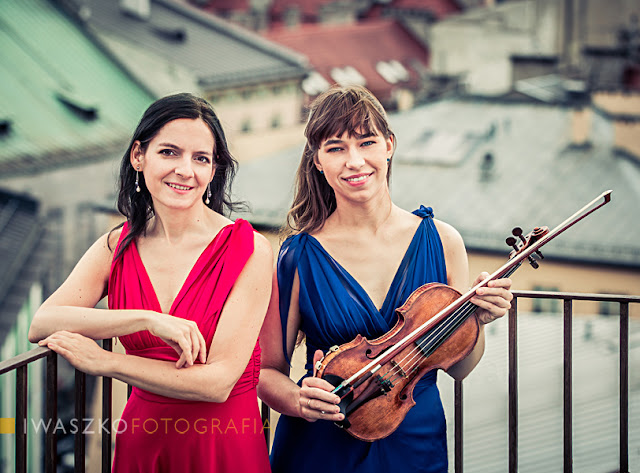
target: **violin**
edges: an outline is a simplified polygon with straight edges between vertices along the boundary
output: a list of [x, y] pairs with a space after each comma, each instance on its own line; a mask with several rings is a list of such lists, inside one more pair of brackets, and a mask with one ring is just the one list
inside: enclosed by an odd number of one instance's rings
[[479, 289], [493, 280], [508, 277], [526, 260], [536, 269], [543, 256], [539, 249], [554, 238], [610, 201], [612, 190], [603, 193], [550, 231], [548, 227], [537, 227], [525, 236], [520, 228], [515, 228], [505, 242], [513, 248], [506, 263], [464, 294], [449, 286], [439, 283], [430, 283], [417, 288], [400, 308], [396, 309], [397, 321], [391, 330], [377, 339], [369, 340], [360, 335], [350, 342], [332, 348], [316, 364], [317, 376], [331, 383], [335, 388], [332, 392], [340, 397], [340, 411], [345, 419], [334, 423], [362, 441], [374, 441], [388, 436], [398, 427], [408, 412], [415, 404], [412, 393], [417, 382], [428, 372], [434, 369], [448, 369], [468, 355], [476, 344], [479, 333], [479, 323], [475, 314], [477, 307], [469, 301]]

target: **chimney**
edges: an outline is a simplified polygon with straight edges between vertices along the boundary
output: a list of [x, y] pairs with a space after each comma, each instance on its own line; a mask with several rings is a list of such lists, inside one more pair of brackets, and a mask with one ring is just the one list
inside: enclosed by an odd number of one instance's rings
[[612, 124], [614, 136], [613, 139], [613, 145], [615, 149], [630, 156], [640, 162], [640, 92], [600, 92], [594, 95], [593, 100], [594, 105]]
[[590, 138], [591, 124], [591, 119], [592, 111], [590, 107], [585, 106], [577, 108], [572, 108], [570, 112], [571, 122], [571, 142], [569, 146], [579, 148], [587, 148], [591, 146]]

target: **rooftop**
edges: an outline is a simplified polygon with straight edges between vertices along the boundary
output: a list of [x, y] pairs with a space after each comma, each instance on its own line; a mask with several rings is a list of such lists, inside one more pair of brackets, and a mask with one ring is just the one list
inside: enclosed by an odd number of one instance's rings
[[[84, 0], [81, 7], [76, 7], [76, 14], [81, 18], [86, 18], [86, 24], [99, 33], [108, 35], [114, 40], [108, 43], [112, 48], [116, 43], [139, 48], [143, 54], [156, 56], [166, 61], [176, 69], [183, 69], [195, 77], [195, 81], [199, 87], [209, 89], [236, 87], [259, 84], [264, 82], [303, 77], [306, 72], [306, 63], [303, 57], [276, 44], [271, 43], [258, 35], [214, 16], [186, 3], [169, 0], [151, 0], [148, 15], [123, 10], [118, 1]], [[117, 56], [132, 68], [129, 48]], [[171, 67], [164, 73], [171, 74]]]
[[0, 176], [38, 172], [54, 167], [104, 158], [110, 151], [121, 152], [142, 112], [151, 101], [151, 96], [124, 72], [67, 17], [48, 1], [38, 0], [5, 3], [0, 11], [0, 74], [2, 80], [0, 90]]
[[[266, 37], [285, 46], [298, 51], [308, 57], [312, 67], [324, 80], [325, 88], [334, 83], [360, 83], [376, 94], [383, 102], [390, 98], [397, 87], [413, 89], [420, 84], [420, 72], [426, 69], [429, 62], [429, 52], [418, 40], [397, 21], [385, 19], [342, 25], [325, 25], [321, 24], [305, 25], [291, 29], [280, 29], [265, 33]], [[305, 91], [310, 95], [316, 95], [312, 89]]]
[[[572, 147], [570, 136], [572, 112], [570, 108], [541, 104], [497, 103], [475, 100], [443, 100], [390, 116], [390, 121], [399, 142], [393, 161], [391, 191], [394, 202], [404, 209], [414, 210], [421, 204], [433, 207], [436, 217], [453, 225], [462, 235], [469, 250], [508, 253], [504, 240], [517, 225], [527, 232], [538, 226], [554, 227], [606, 190], [613, 189], [612, 202], [593, 216], [581, 222], [545, 247], [543, 254], [554, 259], [640, 268], [640, 220], [632, 218], [640, 203], [640, 167], [636, 161], [613, 150], [610, 121], [596, 113], [592, 116], [591, 146]], [[241, 165], [235, 185], [236, 196], [252, 203], [252, 211], [248, 218], [252, 223], [276, 228], [282, 225], [292, 199], [292, 185], [303, 147], [302, 142], [298, 148]]]

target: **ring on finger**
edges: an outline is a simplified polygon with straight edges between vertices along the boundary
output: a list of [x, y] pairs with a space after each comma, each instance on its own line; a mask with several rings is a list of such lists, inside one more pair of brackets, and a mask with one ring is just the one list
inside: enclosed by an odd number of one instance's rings
[[310, 405], [311, 399], [308, 399], [307, 405], [307, 409], [308, 407], [310, 410]]
[[322, 410], [322, 411], [319, 412], [323, 415], [326, 414], [325, 411]]

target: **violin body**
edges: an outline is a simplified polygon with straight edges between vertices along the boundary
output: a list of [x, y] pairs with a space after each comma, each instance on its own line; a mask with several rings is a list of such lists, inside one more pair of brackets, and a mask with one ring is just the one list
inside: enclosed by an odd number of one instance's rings
[[[479, 325], [476, 316], [472, 315], [463, 322], [434, 352], [427, 356], [421, 352], [416, 343], [411, 343], [394, 356], [373, 375], [345, 395], [338, 392], [342, 399], [340, 405], [341, 411], [345, 416], [345, 420], [337, 424], [353, 436], [364, 441], [374, 441], [388, 436], [398, 427], [408, 412], [415, 404], [412, 393], [417, 382], [428, 372], [434, 369], [447, 369], [468, 355], [478, 341]], [[420, 287], [413, 292], [401, 308], [396, 310], [399, 319], [391, 330], [377, 339], [369, 340], [360, 335], [350, 342], [331, 349], [319, 363], [317, 375], [337, 387], [340, 383], [395, 344], [461, 296], [456, 289], [440, 283], [430, 283]], [[430, 330], [436, 330], [445, 319], [436, 322]]]

